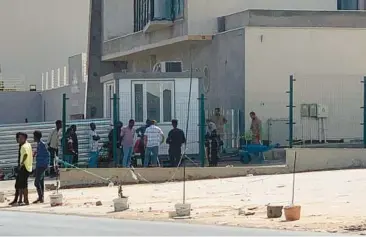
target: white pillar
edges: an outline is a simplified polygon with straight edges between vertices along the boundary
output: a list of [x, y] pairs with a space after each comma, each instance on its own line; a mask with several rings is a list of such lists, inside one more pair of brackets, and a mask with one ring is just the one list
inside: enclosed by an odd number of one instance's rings
[[57, 87], [60, 87], [60, 83], [61, 77], [60, 79], [61, 75], [61, 72], [59, 67], [57, 70]]
[[54, 85], [55, 77], [54, 70], [51, 70], [51, 89], [55, 88], [54, 87]]
[[44, 81], [45, 77], [44, 79], [44, 73], [42, 73], [41, 80], [41, 89], [43, 92], [44, 88]]
[[67, 68], [65, 65], [64, 70], [64, 79], [63, 77], [64, 81], [64, 86], [68, 85], [67, 84]]
[[48, 72], [46, 72], [46, 84], [45, 82], [46, 86], [45, 84], [45, 90], [48, 90]]

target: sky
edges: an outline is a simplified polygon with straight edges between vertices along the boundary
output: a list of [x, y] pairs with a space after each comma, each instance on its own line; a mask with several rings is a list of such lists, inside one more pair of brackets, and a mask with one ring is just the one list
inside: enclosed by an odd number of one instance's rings
[[0, 0], [0, 62], [4, 79], [25, 77], [27, 85], [35, 83], [40, 90], [41, 80], [41, 73], [66, 66], [68, 57], [87, 51], [88, 42], [89, 6], [89, 0]]

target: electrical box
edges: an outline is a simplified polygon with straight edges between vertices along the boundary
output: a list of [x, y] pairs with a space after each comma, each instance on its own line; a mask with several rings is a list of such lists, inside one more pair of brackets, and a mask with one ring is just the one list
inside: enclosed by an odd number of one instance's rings
[[316, 104], [310, 104], [309, 107], [309, 117], [316, 118], [317, 116], [317, 111], [318, 105]]
[[329, 111], [327, 106], [322, 104], [318, 104], [317, 107], [317, 118], [328, 118], [329, 114]]
[[300, 111], [300, 116], [303, 117], [309, 117], [309, 105], [307, 104], [301, 104]]

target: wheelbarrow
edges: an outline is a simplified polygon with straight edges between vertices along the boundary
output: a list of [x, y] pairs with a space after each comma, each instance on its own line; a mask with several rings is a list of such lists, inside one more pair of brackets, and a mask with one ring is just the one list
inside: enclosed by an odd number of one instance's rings
[[254, 163], [255, 164], [261, 164], [264, 162], [265, 158], [263, 153], [278, 147], [279, 145], [280, 144], [270, 145], [268, 146], [260, 144], [248, 144], [250, 145], [246, 145], [242, 146], [242, 150], [239, 151], [240, 159], [240, 161], [244, 164]]

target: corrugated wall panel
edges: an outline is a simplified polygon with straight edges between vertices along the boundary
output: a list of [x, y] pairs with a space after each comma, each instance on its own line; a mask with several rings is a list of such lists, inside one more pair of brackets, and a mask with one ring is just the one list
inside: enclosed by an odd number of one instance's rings
[[[29, 140], [32, 144], [34, 151], [36, 147], [33, 141], [33, 133], [35, 130], [39, 130], [42, 132], [44, 140], [47, 141], [49, 135], [52, 130], [55, 126], [54, 122], [43, 122], [41, 123], [13, 124], [9, 125], [0, 125], [0, 168], [10, 168], [16, 166], [17, 162], [18, 148], [15, 138], [15, 134], [18, 132], [24, 132], [28, 134]], [[89, 125], [92, 121], [96, 124], [98, 133], [101, 138], [102, 143], [103, 142], [108, 140], [108, 133], [111, 128], [110, 125], [110, 119], [97, 119], [95, 120], [75, 120], [67, 123], [67, 125], [75, 124], [77, 127], [77, 132], [79, 144], [79, 162], [84, 162], [88, 161], [88, 136], [90, 128]]]

